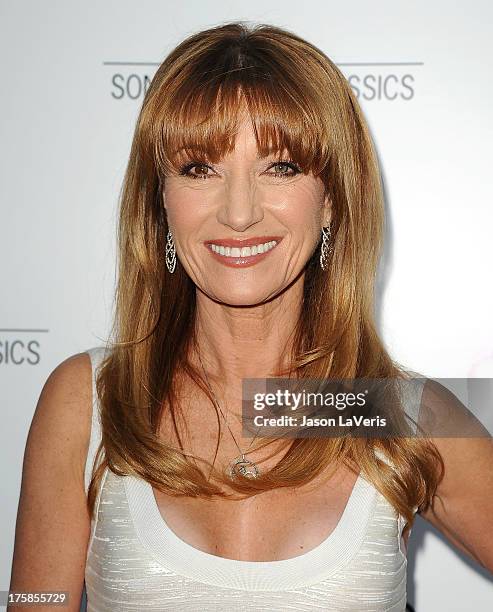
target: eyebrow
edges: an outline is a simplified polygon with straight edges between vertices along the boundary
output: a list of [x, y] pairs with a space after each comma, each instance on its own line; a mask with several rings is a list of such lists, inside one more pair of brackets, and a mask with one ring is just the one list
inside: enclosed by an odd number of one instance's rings
[[[190, 145], [188, 146], [183, 146], [175, 150], [173, 153], [175, 155], [181, 152], [181, 151], [185, 151], [191, 149], [196, 151], [200, 154], [206, 155], [207, 151], [201, 147], [197, 145], [195, 146]], [[256, 158], [257, 160], [262, 159], [264, 159], [269, 156], [275, 154], [273, 153], [268, 153], [267, 155], [263, 156], [259, 155], [258, 150], [257, 153]], [[281, 155], [285, 152], [283, 151], [282, 150]]]

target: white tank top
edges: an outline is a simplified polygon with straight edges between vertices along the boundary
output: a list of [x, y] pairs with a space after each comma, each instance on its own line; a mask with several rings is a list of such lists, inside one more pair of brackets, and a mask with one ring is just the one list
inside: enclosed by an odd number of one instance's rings
[[[358, 477], [337, 526], [323, 542], [308, 552], [285, 560], [255, 562], [229, 559], [199, 550], [178, 537], [164, 521], [149, 482], [134, 476], [117, 476], [106, 467], [96, 501], [95, 517], [92, 521], [85, 568], [85, 581], [88, 612], [140, 612], [144, 611], [229, 612], [276, 612], [324, 610], [334, 612], [404, 612], [406, 605], [406, 577], [407, 561], [401, 533], [406, 521], [362, 474]], [[91, 434], [85, 473], [86, 494], [90, 481], [91, 471], [101, 434], [95, 379], [96, 370], [104, 354], [104, 346], [87, 350], [91, 358], [93, 374], [93, 412]], [[419, 390], [405, 408], [416, 421], [420, 402]]]

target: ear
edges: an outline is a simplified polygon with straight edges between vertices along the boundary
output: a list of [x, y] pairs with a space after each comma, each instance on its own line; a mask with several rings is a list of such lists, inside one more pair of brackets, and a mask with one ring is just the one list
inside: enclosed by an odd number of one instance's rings
[[325, 227], [329, 225], [332, 217], [332, 201], [328, 192], [326, 191], [325, 193], [322, 211], [322, 216], [323, 226]]
[[165, 187], [163, 182], [162, 182], [161, 178], [158, 178], [158, 186], [159, 192], [161, 196], [164, 208], [167, 209], [165, 194]]

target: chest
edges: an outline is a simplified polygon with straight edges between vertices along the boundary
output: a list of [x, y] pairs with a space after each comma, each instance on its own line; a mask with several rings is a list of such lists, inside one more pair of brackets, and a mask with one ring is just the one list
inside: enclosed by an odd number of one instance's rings
[[[174, 496], [152, 487], [152, 501], [164, 524], [181, 540], [198, 550], [228, 559], [247, 561], [275, 561], [293, 558], [315, 549], [328, 540], [337, 528], [354, 493], [359, 479], [358, 473], [341, 464], [335, 472], [331, 469], [324, 470], [308, 484], [300, 487], [282, 487], [240, 499]], [[187, 427], [179, 432], [181, 443], [170, 420], [162, 419], [160, 434], [162, 441], [176, 447], [182, 444], [185, 450], [195, 456], [208, 459], [223, 473], [240, 453], [238, 446], [245, 452], [252, 440], [242, 439], [239, 424], [228, 419], [233, 432], [224, 427], [217, 450], [218, 430], [211, 425], [213, 413], [204, 414], [204, 408], [192, 400], [187, 409]], [[275, 445], [247, 454], [248, 458], [256, 462], [261, 470], [269, 470], [277, 461]], [[274, 450], [273, 458], [267, 457]]]
[[153, 488], [154, 501], [164, 522], [178, 537], [192, 546], [205, 552], [231, 559], [250, 561], [269, 561], [291, 558], [313, 549], [330, 536], [339, 522], [354, 488], [357, 476], [348, 470], [341, 469], [326, 482], [315, 481], [310, 487], [294, 488], [280, 488], [255, 495], [245, 499], [207, 499], [194, 497], [172, 496]]
[[[340, 610], [352, 611], [366, 609], [379, 612], [394, 610], [402, 612], [405, 605], [405, 559], [399, 550], [397, 536], [397, 520], [390, 505], [369, 483], [361, 479], [357, 481], [344, 514], [336, 529], [322, 545], [288, 560], [257, 563], [230, 560], [206, 553], [188, 545], [167, 528], [153, 500], [152, 487], [143, 479], [130, 476], [121, 477], [107, 471], [103, 485], [92, 539], [89, 547], [85, 574], [89, 601], [100, 611], [119, 609], [123, 601], [128, 609], [145, 609], [216, 610], [218, 601], [222, 600], [225, 609], [238, 612], [247, 610], [326, 609], [330, 602]], [[365, 607], [371, 599], [373, 607]], [[210, 602], [210, 608], [203, 602]]]

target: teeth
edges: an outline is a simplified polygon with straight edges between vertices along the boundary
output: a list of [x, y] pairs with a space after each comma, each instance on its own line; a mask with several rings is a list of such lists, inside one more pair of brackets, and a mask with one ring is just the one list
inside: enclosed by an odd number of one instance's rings
[[242, 247], [241, 249], [236, 247], [226, 247], [213, 244], [211, 245], [211, 249], [218, 254], [227, 257], [237, 258], [240, 257], [246, 257], [259, 254], [264, 253], [272, 249], [278, 242], [274, 240], [263, 244], [255, 245], [248, 247]]

